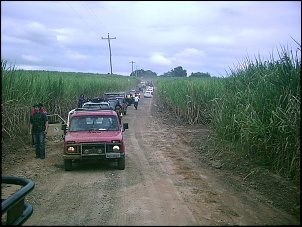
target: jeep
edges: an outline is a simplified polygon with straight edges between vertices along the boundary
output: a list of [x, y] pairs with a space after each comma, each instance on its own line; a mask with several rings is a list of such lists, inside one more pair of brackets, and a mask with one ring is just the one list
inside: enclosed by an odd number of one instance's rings
[[130, 105], [134, 104], [135, 92], [135, 90], [131, 90], [126, 92], [126, 96], [125, 100], [128, 104], [128, 106], [132, 106]]
[[128, 123], [120, 124], [117, 113], [112, 110], [88, 109], [79, 109], [70, 116], [70, 121], [67, 129], [65, 124], [65, 133], [63, 149], [63, 158], [65, 171], [69, 171], [72, 170], [72, 163], [77, 162], [100, 162], [104, 161], [113, 162], [117, 162], [119, 170], [125, 170], [125, 146], [123, 138], [123, 133], [128, 127]]
[[125, 92], [121, 92], [121, 91], [119, 92], [108, 92], [104, 93], [105, 100], [107, 100], [111, 98], [117, 97], [121, 97], [125, 98], [126, 97], [126, 93]]
[[118, 101], [122, 107], [122, 111], [123, 115], [126, 115], [127, 113], [128, 104], [125, 99], [125, 98], [121, 96], [117, 96], [115, 97], [111, 97], [106, 100], [110, 103], [111, 101], [112, 103], [114, 99], [116, 101], [114, 105], [114, 108], [117, 102]]

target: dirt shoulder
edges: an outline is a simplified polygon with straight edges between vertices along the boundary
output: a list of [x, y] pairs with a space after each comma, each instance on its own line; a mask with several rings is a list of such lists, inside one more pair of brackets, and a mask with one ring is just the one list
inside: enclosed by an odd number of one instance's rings
[[[156, 109], [154, 108], [153, 114], [164, 120], [164, 124], [168, 125], [176, 131], [183, 143], [190, 145], [190, 152], [195, 156], [194, 160], [205, 168], [214, 172], [219, 181], [232, 188], [232, 190], [245, 194], [246, 197], [254, 197], [255, 201], [266, 203], [271, 205], [294, 216], [300, 222], [300, 186], [269, 171], [263, 168], [255, 167], [252, 166], [248, 159], [239, 158], [231, 160], [226, 160], [222, 158], [223, 154], [213, 155], [213, 150], [215, 149], [208, 138], [209, 135], [207, 127], [202, 125], [184, 125], [181, 121], [174, 118], [168, 110], [157, 101], [158, 105]], [[176, 130], [179, 125], [187, 129]], [[200, 133], [201, 130], [206, 133]]]
[[[210, 152], [213, 148], [208, 141], [209, 129], [202, 125], [189, 126], [178, 121], [158, 102], [156, 95], [151, 99], [142, 97], [137, 111], [130, 105], [123, 121], [129, 123], [129, 129], [124, 132], [127, 153], [125, 170], [118, 170], [114, 164], [102, 165], [98, 164], [80, 165], [75, 165], [73, 171], [65, 172], [61, 155], [62, 141], [56, 139], [47, 141], [47, 155], [45, 160], [34, 159], [34, 149], [30, 147], [23, 149], [3, 151], [2, 158], [2, 175], [11, 175], [32, 179], [35, 183], [35, 188], [26, 198], [34, 206], [34, 213], [24, 225], [168, 225], [282, 225], [300, 225], [300, 188], [281, 178], [263, 169], [256, 169], [248, 165], [248, 161], [241, 160], [225, 163], [218, 157], [214, 157]], [[14, 187], [2, 187], [2, 199], [13, 191]]]

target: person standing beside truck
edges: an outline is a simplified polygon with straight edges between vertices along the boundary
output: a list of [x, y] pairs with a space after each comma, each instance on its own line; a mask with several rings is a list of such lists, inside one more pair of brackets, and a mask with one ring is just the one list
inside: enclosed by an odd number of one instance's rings
[[115, 111], [117, 114], [119, 119], [119, 123], [121, 124], [122, 116], [123, 118], [122, 108], [120, 104], [117, 104], [115, 107]]
[[[45, 112], [43, 113], [47, 114], [47, 111], [43, 108], [43, 104], [40, 102], [36, 102], [39, 104], [40, 108], [40, 110], [38, 111]], [[35, 112], [35, 108], [33, 107], [31, 111], [31, 114], [34, 114]], [[32, 146], [34, 146], [33, 133], [32, 135]]]
[[30, 126], [29, 134], [32, 134], [32, 136], [35, 147], [36, 158], [45, 159], [45, 137], [47, 133], [48, 127], [48, 118], [46, 114], [47, 113], [42, 112], [41, 109], [41, 104], [37, 103], [33, 105], [35, 112], [30, 117]]

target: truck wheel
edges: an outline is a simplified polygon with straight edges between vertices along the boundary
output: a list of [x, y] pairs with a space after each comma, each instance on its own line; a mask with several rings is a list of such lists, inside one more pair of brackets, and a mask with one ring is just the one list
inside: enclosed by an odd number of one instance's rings
[[69, 171], [72, 170], [72, 160], [64, 160], [64, 165], [65, 171]]
[[120, 170], [124, 170], [125, 168], [125, 157], [121, 158], [119, 158], [118, 161], [118, 169]]

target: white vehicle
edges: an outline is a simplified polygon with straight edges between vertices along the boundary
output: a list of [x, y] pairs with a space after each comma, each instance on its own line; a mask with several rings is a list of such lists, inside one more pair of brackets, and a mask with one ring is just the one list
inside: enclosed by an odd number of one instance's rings
[[153, 92], [154, 90], [154, 88], [153, 87], [149, 87], [148, 86], [147, 91], [149, 91]]
[[144, 94], [144, 98], [152, 98], [153, 96], [153, 95], [151, 91], [146, 91]]

